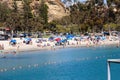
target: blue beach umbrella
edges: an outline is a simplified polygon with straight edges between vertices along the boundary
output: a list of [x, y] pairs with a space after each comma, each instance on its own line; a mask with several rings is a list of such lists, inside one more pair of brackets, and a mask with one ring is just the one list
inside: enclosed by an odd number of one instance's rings
[[10, 42], [11, 45], [16, 44], [16, 40], [15, 39], [11, 39]]
[[63, 39], [65, 40], [62, 40], [60, 41], [64, 43], [67, 42], [67, 39]]
[[33, 40], [31, 38], [27, 38], [28, 42], [29, 41]]
[[31, 40], [31, 38], [25, 38], [24, 41], [26, 44], [30, 44], [29, 43]]
[[69, 35], [67, 35], [66, 38], [70, 40], [75, 36], [71, 34]]
[[11, 42], [16, 43], [16, 40], [15, 39], [11, 39], [10, 43]]
[[107, 38], [104, 36], [103, 35], [102, 40], [105, 40]]
[[24, 38], [25, 43], [26, 43], [32, 40], [31, 38]]
[[50, 41], [55, 39], [53, 38], [55, 37], [49, 37], [48, 40], [50, 40]]
[[25, 43], [27, 40], [27, 38], [24, 38]]

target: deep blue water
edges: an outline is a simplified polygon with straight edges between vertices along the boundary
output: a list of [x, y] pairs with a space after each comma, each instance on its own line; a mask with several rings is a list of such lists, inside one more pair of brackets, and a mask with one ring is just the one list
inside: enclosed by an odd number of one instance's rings
[[[6, 57], [8, 58], [0, 58], [0, 80], [107, 80], [107, 59], [109, 59], [120, 58], [120, 48], [116, 48], [115, 46], [111, 47], [102, 47], [92, 48], [94, 47], [86, 48], [71, 48], [59, 49], [55, 51], [43, 51], [25, 52], [19, 53], [18, 55], [14, 56], [10, 55]], [[119, 73], [120, 75], [120, 64], [112, 63], [111, 64], [111, 69], [112, 79], [110, 80], [120, 80]]]

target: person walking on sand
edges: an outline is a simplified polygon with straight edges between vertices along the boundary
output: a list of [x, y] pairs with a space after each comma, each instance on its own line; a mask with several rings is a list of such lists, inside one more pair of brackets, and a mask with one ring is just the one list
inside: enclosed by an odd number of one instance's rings
[[20, 46], [18, 44], [17, 49], [17, 53], [19, 53], [19, 50]]
[[52, 43], [51, 48], [51, 50], [55, 50], [55, 43]]
[[2, 49], [3, 51], [4, 49], [4, 44], [1, 45]]

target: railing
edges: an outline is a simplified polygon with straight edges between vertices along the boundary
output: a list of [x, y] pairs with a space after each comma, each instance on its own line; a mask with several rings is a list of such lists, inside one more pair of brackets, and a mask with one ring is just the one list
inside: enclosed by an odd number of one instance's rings
[[110, 63], [120, 63], [120, 59], [108, 59], [107, 62], [108, 75], [108, 80], [111, 80], [111, 76], [110, 67]]

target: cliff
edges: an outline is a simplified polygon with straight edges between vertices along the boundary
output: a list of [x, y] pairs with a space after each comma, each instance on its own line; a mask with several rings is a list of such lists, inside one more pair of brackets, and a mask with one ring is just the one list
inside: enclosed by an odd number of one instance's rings
[[48, 10], [48, 14], [49, 22], [56, 19], [60, 19], [64, 16], [69, 15], [69, 12], [67, 12], [63, 4], [61, 4], [63, 3], [59, 1], [61, 0], [47, 0], [46, 3], [48, 5], [49, 9]]
[[[45, 0], [45, 4], [47, 4], [48, 8], [48, 22], [49, 22], [56, 19], [60, 19], [64, 16], [69, 15], [69, 12], [67, 11], [66, 10], [63, 3], [59, 0]], [[37, 12], [36, 14], [37, 11], [37, 7], [36, 9], [37, 5], [40, 5], [40, 1], [36, 0], [33, 0], [31, 4], [30, 5], [32, 10], [30, 11], [34, 14], [37, 15]], [[3, 3], [3, 2], [7, 4], [8, 6], [8, 7], [12, 8], [13, 2], [13, 0], [0, 0], [1, 3]], [[23, 6], [22, 1], [23, 0], [19, 1], [16, 1], [18, 8], [19, 11], [22, 11]]]

